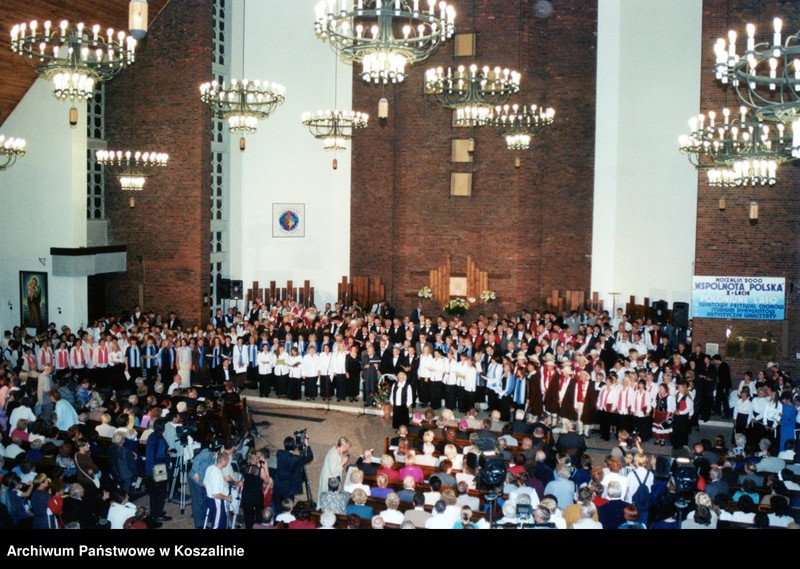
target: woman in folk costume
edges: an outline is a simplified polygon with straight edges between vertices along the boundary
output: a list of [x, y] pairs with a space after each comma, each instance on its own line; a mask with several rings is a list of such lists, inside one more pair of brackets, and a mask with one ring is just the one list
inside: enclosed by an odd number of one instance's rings
[[636, 380], [636, 374], [631, 372], [625, 372], [622, 377], [617, 408], [616, 411], [617, 414], [616, 423], [618, 431], [626, 429], [629, 433], [633, 431], [633, 418], [631, 410], [634, 400]]
[[541, 374], [538, 357], [534, 354], [528, 361], [526, 374], [529, 386], [529, 401], [528, 409], [531, 414], [535, 416], [538, 421], [543, 413], [543, 395], [541, 378]]
[[675, 408], [675, 399], [670, 396], [669, 387], [663, 383], [659, 385], [658, 392], [655, 400], [653, 416], [653, 427], [652, 429], [656, 445], [665, 446], [666, 441], [670, 439], [673, 430], [672, 425]]
[[562, 366], [559, 382], [559, 401], [560, 405], [559, 414], [562, 425], [562, 432], [569, 432], [571, 422], [579, 420], [575, 408], [574, 403], [576, 392], [576, 380], [574, 371], [568, 360]]
[[576, 432], [587, 437], [590, 435], [591, 427], [596, 421], [596, 397], [597, 393], [596, 389], [595, 382], [591, 380], [591, 375], [586, 371], [582, 371], [577, 375], [578, 379], [575, 390], [574, 399], [574, 407], [578, 423]]
[[541, 380], [542, 392], [544, 395], [544, 408], [546, 415], [545, 423], [549, 426], [557, 426], [557, 418], [560, 407], [558, 396], [559, 388], [559, 374], [556, 369], [554, 356], [551, 354], [545, 354], [545, 364], [542, 368], [541, 375]]

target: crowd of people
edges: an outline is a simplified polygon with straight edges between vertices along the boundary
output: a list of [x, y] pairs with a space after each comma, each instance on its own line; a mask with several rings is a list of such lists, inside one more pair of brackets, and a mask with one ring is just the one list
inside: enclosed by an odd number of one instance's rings
[[[226, 527], [238, 513], [245, 527], [308, 526], [315, 511], [314, 500], [293, 501], [303, 489], [304, 465], [314, 458], [308, 442], [290, 436], [275, 457], [245, 441], [247, 418], [238, 391], [249, 387], [263, 397], [351, 401], [390, 407], [398, 444], [375, 465], [369, 452], [350, 465], [350, 441], [343, 438], [326, 454], [318, 489], [320, 524], [337, 524], [336, 515], [365, 515], [378, 495], [388, 508], [370, 517], [372, 525], [471, 528], [500, 523], [560, 527], [559, 514], [587, 527], [599, 516], [601, 527], [649, 527], [670, 517], [661, 496], [678, 495], [640, 445], [649, 441], [687, 450], [692, 430], [715, 414], [733, 421], [732, 449], [700, 445], [708, 468], [688, 449], [684, 458], [696, 474], [690, 523], [703, 525], [706, 510], [725, 522], [722, 499], [706, 505], [696, 485], [739, 487], [738, 470], [747, 474], [751, 464], [776, 463], [740, 497], [717, 492], [743, 510], [763, 502], [757, 490], [769, 484], [771, 498], [786, 498], [786, 507], [769, 502], [773, 513], [790, 515], [795, 487], [793, 461], [799, 391], [774, 362], [734, 383], [728, 363], [692, 344], [691, 325], [685, 329], [601, 311], [480, 315], [475, 321], [424, 315], [419, 308], [401, 319], [386, 301], [367, 310], [338, 303], [320, 309], [270, 299], [243, 312], [217, 310], [206, 326], [183, 326], [175, 312], [165, 317], [136, 308], [129, 314], [101, 319], [76, 331], [53, 324], [33, 337], [22, 327], [7, 331], [2, 340], [4, 367], [0, 372], [0, 419], [4, 461], [0, 491], [0, 526], [156, 527], [169, 520], [164, 507], [177, 470], [186, 467], [195, 527]], [[481, 488], [482, 459], [502, 457], [503, 493], [490, 500], [470, 500]], [[595, 435], [618, 443], [598, 474], [585, 453], [585, 440]], [[490, 451], [469, 443], [470, 437], [492, 441]], [[149, 509], [130, 503], [148, 493]], [[353, 482], [355, 469], [368, 479]], [[421, 440], [408, 439], [415, 429]], [[707, 458], [716, 449], [717, 461]]]

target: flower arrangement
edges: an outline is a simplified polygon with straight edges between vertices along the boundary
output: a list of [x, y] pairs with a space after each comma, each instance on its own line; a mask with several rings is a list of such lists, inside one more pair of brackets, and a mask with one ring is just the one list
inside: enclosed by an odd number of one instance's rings
[[390, 402], [392, 382], [382, 376], [378, 379], [378, 386], [373, 398], [374, 405], [379, 407], [389, 403]]
[[427, 285], [424, 285], [418, 292], [418, 297], [422, 299], [429, 299], [433, 298], [433, 293], [431, 288]]
[[468, 310], [470, 306], [466, 299], [460, 298], [454, 298], [449, 300], [444, 304], [443, 308], [448, 314], [453, 315], [462, 315]]
[[480, 298], [483, 302], [488, 303], [494, 302], [497, 298], [496, 292], [489, 290], [485, 290], [480, 293]]

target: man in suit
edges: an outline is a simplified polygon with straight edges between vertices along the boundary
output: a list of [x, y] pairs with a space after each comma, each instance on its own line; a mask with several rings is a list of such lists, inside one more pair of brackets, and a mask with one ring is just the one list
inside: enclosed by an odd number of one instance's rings
[[728, 363], [724, 362], [719, 354], [715, 354], [712, 359], [712, 365], [717, 368], [717, 379], [716, 392], [714, 402], [714, 412], [725, 418], [730, 418], [732, 413], [729, 402], [728, 395], [732, 386], [731, 372]]
[[179, 318], [177, 318], [176, 313], [173, 311], [169, 313], [168, 326], [169, 330], [174, 330], [181, 327], [181, 322]]
[[563, 423], [567, 426], [568, 431], [559, 435], [556, 445], [557, 452], [562, 452], [568, 454], [573, 464], [580, 464], [580, 457], [587, 450], [585, 439], [583, 435], [575, 432], [575, 423], [571, 421]]
[[421, 303], [418, 303], [417, 307], [411, 312], [410, 316], [410, 320], [414, 325], [419, 326], [422, 318], [422, 310]]
[[391, 370], [392, 371], [388, 372], [396, 375], [401, 372], [406, 370], [405, 369], [408, 365], [408, 360], [402, 352], [401, 344], [396, 344], [392, 347], [391, 364]]
[[389, 338], [389, 342], [394, 345], [397, 344], [401, 344], [405, 339], [405, 330], [402, 326], [399, 318], [394, 318], [388, 331]]

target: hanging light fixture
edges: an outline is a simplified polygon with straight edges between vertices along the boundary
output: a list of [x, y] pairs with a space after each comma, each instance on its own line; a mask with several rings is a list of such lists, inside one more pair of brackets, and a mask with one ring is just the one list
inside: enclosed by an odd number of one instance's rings
[[25, 152], [26, 141], [23, 139], [10, 137], [6, 138], [4, 135], [0, 135], [0, 171], [3, 171], [11, 167], [19, 157], [24, 156]]
[[[97, 163], [105, 167], [107, 171], [117, 178], [123, 191], [139, 191], [143, 190], [146, 180], [167, 165], [168, 157], [167, 153], [112, 150], [98, 150], [95, 155]], [[130, 202], [130, 207], [135, 207], [135, 199], [131, 195]]]
[[426, 70], [424, 86], [425, 94], [429, 96], [435, 96], [444, 107], [455, 111], [456, 115], [455, 122], [456, 126], [483, 126], [491, 121], [495, 107], [505, 104], [509, 97], [520, 90], [520, 73], [507, 69], [483, 67], [473, 64], [469, 67], [462, 65], [455, 69], [438, 67]]
[[783, 21], [779, 18], [773, 18], [773, 32], [767, 41], [756, 43], [756, 25], [747, 23], [746, 29], [745, 52], [739, 55], [737, 45], [738, 33], [734, 30], [729, 30], [727, 38], [718, 38], [714, 46], [716, 61], [714, 68], [715, 77], [724, 85], [731, 84], [742, 103], [755, 110], [759, 118], [771, 121], [792, 122], [797, 119], [800, 111], [800, 32], [783, 36]]
[[92, 97], [96, 84], [110, 79], [134, 62], [137, 40], [123, 31], [116, 32], [112, 28], [102, 31], [98, 24], [89, 29], [81, 22], [74, 26], [64, 19], [57, 27], [48, 20], [40, 27], [37, 21], [15, 25], [11, 31], [11, 51], [24, 57], [43, 78], [53, 83], [55, 97], [60, 100], [69, 100], [74, 104], [70, 111], [70, 125], [77, 125], [77, 109], [74, 105]]
[[424, 0], [323, 0], [316, 5], [315, 30], [318, 38], [328, 42], [345, 63], [362, 63], [361, 77], [364, 81], [378, 83], [397, 83], [405, 80], [408, 66], [427, 58], [454, 33], [455, 9], [444, 1]]
[[526, 106], [515, 104], [506, 104], [495, 108], [493, 115], [489, 122], [505, 139], [508, 150], [529, 150], [531, 139], [541, 134], [550, 125], [554, 122], [555, 110], [551, 108], [545, 109], [534, 104]]
[[[243, 80], [232, 79], [229, 83], [213, 81], [204, 83], [200, 86], [201, 100], [205, 103], [210, 105], [216, 116], [227, 121], [231, 133], [241, 135], [239, 144], [241, 152], [246, 149], [245, 135], [256, 133], [258, 120], [266, 120], [285, 100], [285, 89], [282, 85], [265, 81], [242, 79]], [[245, 1], [243, 9], [242, 38], [242, 72], [244, 72], [245, 50], [245, 30], [247, 17]]]
[[326, 110], [321, 110], [313, 113], [309, 112], [302, 114], [302, 122], [309, 130], [314, 137], [323, 141], [324, 149], [330, 151], [343, 151], [347, 149], [347, 144], [352, 138], [355, 131], [366, 127], [368, 123], [368, 114], [356, 111]]
[[722, 122], [718, 122], [716, 113], [701, 114], [689, 120], [690, 134], [679, 137], [680, 151], [688, 156], [691, 163], [699, 169], [714, 170], [709, 179], [720, 185], [772, 185], [776, 183], [778, 165], [795, 159], [800, 153], [783, 123], [767, 123], [748, 113], [747, 107], [741, 106], [737, 116], [732, 116], [728, 108], [722, 110]]
[[139, 41], [146, 35], [148, 28], [148, 4], [147, 0], [130, 0], [129, 7], [129, 33]]
[[[358, 111], [333, 109], [335, 110], [322, 110], [304, 113], [301, 118], [302, 124], [307, 127], [314, 137], [323, 141], [324, 150], [335, 152], [347, 150], [347, 144], [352, 138], [356, 131], [366, 127], [368, 123], [369, 115]], [[334, 108], [338, 102], [338, 62], [336, 60], [334, 78]], [[335, 156], [332, 162], [333, 169], [338, 169], [338, 161]]]

